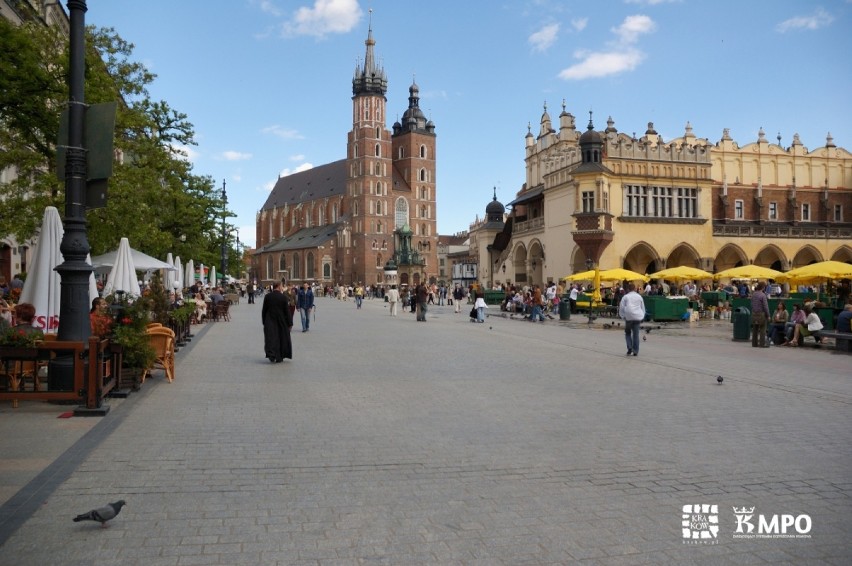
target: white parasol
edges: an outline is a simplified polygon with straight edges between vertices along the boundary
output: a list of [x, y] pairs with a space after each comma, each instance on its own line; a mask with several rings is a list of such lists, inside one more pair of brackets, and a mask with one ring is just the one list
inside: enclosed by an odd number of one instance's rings
[[58, 211], [55, 207], [46, 207], [44, 213], [43, 220], [37, 243], [32, 264], [22, 290], [19, 303], [32, 303], [36, 310], [35, 317], [33, 325], [48, 333], [52, 333], [58, 331], [60, 308], [60, 277], [54, 268], [65, 261], [60, 251], [60, 246], [64, 231]]
[[104, 294], [109, 294], [119, 290], [134, 296], [139, 296], [141, 293], [136, 273], [136, 268], [133, 262], [128, 239], [123, 237], [120, 242], [116, 257], [111, 270], [107, 278], [107, 282], [104, 288]]
[[190, 287], [194, 284], [195, 280], [194, 269], [194, 260], [190, 259], [186, 265], [185, 272], [184, 287]]
[[181, 261], [180, 256], [176, 256], [174, 262], [175, 271], [174, 273], [175, 279], [179, 284], [178, 288], [180, 289], [184, 288], [184, 280], [183, 265]]
[[173, 283], [176, 277], [176, 272], [174, 268], [174, 262], [172, 253], [168, 251], [166, 259], [166, 263], [173, 267], [173, 268], [165, 270], [164, 284], [167, 292], [173, 291]]
[[205, 272], [205, 268], [203, 263], [200, 263], [199, 270], [199, 281], [202, 287], [206, 287], [205, 275], [204, 277]]
[[216, 271], [215, 266], [211, 266], [209, 273], [209, 280], [211, 287], [215, 287], [217, 286], [216, 275]]

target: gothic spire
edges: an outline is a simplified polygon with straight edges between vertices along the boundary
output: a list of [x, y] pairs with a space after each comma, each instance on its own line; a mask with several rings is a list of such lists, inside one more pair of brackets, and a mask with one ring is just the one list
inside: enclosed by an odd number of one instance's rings
[[370, 21], [368, 29], [368, 38], [365, 40], [366, 52], [363, 69], [356, 65], [355, 77], [353, 79], [353, 95], [374, 94], [379, 94], [384, 95], [387, 91], [387, 79], [384, 69], [376, 65], [374, 50], [375, 42], [372, 32], [372, 9], [370, 9]]

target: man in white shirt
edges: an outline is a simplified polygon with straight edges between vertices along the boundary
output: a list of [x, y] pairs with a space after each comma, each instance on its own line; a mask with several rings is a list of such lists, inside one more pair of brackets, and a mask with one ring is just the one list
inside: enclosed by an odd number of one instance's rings
[[643, 297], [636, 292], [635, 284], [631, 282], [627, 287], [627, 292], [621, 300], [619, 306], [619, 315], [625, 322], [625, 333], [627, 348], [627, 355], [638, 356], [639, 344], [639, 336], [640, 326], [646, 315]]

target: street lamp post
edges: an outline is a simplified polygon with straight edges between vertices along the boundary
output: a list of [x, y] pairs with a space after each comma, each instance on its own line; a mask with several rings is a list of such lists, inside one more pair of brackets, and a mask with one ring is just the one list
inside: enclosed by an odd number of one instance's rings
[[[67, 4], [70, 17], [69, 81], [68, 136], [65, 167], [65, 217], [64, 232], [60, 247], [64, 262], [55, 268], [61, 278], [60, 295], [60, 318], [57, 338], [61, 341], [87, 341], [91, 333], [88, 314], [89, 298], [88, 288], [92, 268], [86, 260], [90, 249], [87, 234], [85, 197], [87, 173], [86, 149], [84, 145], [84, 125], [86, 112], [84, 90], [85, 50], [85, 13], [87, 9], [85, 0], [69, 0]], [[72, 355], [58, 355], [50, 364], [48, 381], [51, 390], [72, 390], [74, 385], [74, 360]], [[103, 407], [100, 411], [105, 412], [109, 407]]]
[[222, 195], [223, 206], [222, 217], [222, 234], [221, 257], [221, 269], [222, 277], [224, 278], [227, 272], [228, 267], [227, 246], [227, 236], [226, 227], [227, 207], [228, 201], [226, 191], [226, 183], [223, 178]]

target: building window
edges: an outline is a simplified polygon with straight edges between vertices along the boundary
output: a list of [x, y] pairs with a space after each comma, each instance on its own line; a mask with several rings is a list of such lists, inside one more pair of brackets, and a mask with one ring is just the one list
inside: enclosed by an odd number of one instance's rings
[[420, 158], [424, 158], [424, 160], [427, 156], [427, 152], [426, 147], [425, 145], [421, 145], [420, 148]]
[[375, 156], [377, 157], [381, 157], [380, 145], [379, 144], [375, 144]]
[[286, 271], [286, 257], [284, 253], [282, 253], [279, 258], [279, 272], [283, 275]]
[[773, 221], [778, 219], [778, 213], [777, 202], [770, 202], [768, 208], [768, 219]]
[[309, 252], [306, 259], [306, 279], [314, 279], [315, 277], [314, 262], [314, 258], [313, 253]]
[[594, 201], [595, 203], [594, 195], [594, 191], [582, 191], [582, 211], [585, 213], [589, 213], [594, 211]]
[[843, 209], [841, 204], [835, 204], [833, 207], [833, 214], [834, 222], [843, 222]]
[[407, 224], [408, 224], [409, 214], [407, 201], [401, 197], [397, 199], [395, 209], [395, 215], [394, 224], [396, 229], [400, 228]]
[[300, 258], [298, 253], [293, 253], [292, 277], [294, 279], [298, 279], [301, 277], [300, 262]]
[[803, 222], [807, 222], [811, 220], [810, 215], [810, 204], [806, 203], [803, 203], [801, 209], [801, 219]]
[[275, 279], [273, 271], [273, 259], [271, 255], [267, 257], [266, 268], [266, 273], [267, 279], [271, 280]]
[[734, 209], [734, 219], [740, 220], [744, 218], [744, 200], [735, 200]]
[[[653, 187], [628, 185], [625, 192], [624, 211], [626, 216], [651, 218], [655, 217], [668, 218], [697, 218], [699, 213], [698, 208], [698, 189], [685, 187]], [[606, 195], [604, 191], [604, 210], [608, 210], [608, 204], [606, 200]], [[586, 206], [585, 200], [582, 205]]]
[[331, 265], [328, 263], [324, 263], [323, 266], [323, 278], [327, 280], [331, 278]]
[[427, 173], [425, 169], [420, 169], [419, 174], [419, 180], [422, 181], [426, 181], [427, 179]]

